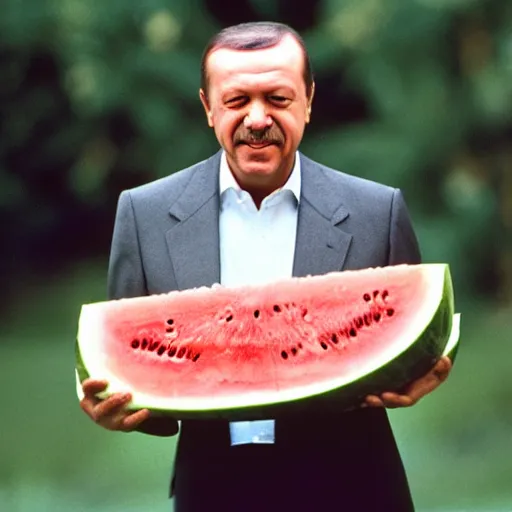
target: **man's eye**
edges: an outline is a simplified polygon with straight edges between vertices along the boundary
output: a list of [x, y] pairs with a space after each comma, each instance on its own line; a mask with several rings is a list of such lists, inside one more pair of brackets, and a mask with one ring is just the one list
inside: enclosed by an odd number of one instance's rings
[[226, 101], [226, 104], [229, 106], [240, 106], [246, 103], [247, 99], [247, 98], [243, 96], [239, 96], [237, 97], [231, 98]]
[[288, 98], [287, 98], [283, 96], [274, 95], [270, 97], [270, 99], [273, 103], [281, 105], [286, 104], [289, 102]]

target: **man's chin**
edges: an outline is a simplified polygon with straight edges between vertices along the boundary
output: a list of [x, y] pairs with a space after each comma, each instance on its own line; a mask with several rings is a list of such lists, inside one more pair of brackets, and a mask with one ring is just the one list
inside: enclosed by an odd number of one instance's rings
[[244, 175], [249, 176], [261, 176], [262, 178], [265, 176], [271, 176], [277, 173], [277, 167], [275, 163], [271, 162], [246, 162], [242, 161], [238, 163], [239, 172]]
[[279, 146], [271, 145], [263, 149], [254, 149], [244, 145], [235, 146], [235, 151], [228, 160], [228, 163], [236, 175], [237, 174], [256, 177], [259, 176], [263, 179], [279, 173], [283, 161], [283, 157]]

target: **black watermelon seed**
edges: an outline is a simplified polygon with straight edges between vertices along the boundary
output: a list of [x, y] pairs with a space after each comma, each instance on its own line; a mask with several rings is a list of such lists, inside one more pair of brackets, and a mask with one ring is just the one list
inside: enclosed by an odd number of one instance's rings
[[193, 362], [195, 362], [199, 359], [200, 355], [200, 353], [197, 353], [197, 355], [196, 353], [192, 359]]
[[178, 352], [177, 357], [179, 358], [183, 358], [183, 356], [184, 356], [186, 352], [186, 348], [182, 347]]
[[151, 343], [149, 349], [151, 351], [153, 351], [157, 349], [160, 344], [158, 341], [154, 341], [156, 342]]
[[169, 350], [168, 355], [169, 357], [173, 357], [176, 353], [177, 349], [175, 346], [173, 347]]
[[326, 350], [328, 349], [328, 345], [324, 342], [322, 341], [320, 344], [323, 349]]
[[173, 319], [168, 319], [167, 322], [167, 324], [172, 325], [173, 325], [174, 321]]
[[382, 296], [383, 300], [387, 300], [385, 299], [389, 296], [389, 292], [386, 290], [385, 289], [382, 293]]
[[166, 332], [171, 333], [175, 332], [174, 331], [174, 328], [172, 327], [170, 327], [166, 329]]
[[255, 310], [254, 313], [253, 312], [255, 318], [258, 318], [260, 316], [260, 312], [259, 310]]
[[381, 314], [379, 313], [375, 313], [373, 316], [374, 320], [377, 322], [379, 322], [381, 318]]
[[145, 337], [142, 342], [142, 345], [141, 347], [144, 351], [148, 346], [148, 341]]
[[364, 322], [366, 326], [370, 326], [371, 324], [371, 315], [365, 314], [364, 317]]
[[302, 349], [303, 347], [302, 343], [298, 343], [298, 345], [297, 345], [299, 349]]
[[387, 313], [387, 315], [391, 317], [392, 316], [393, 316], [395, 312], [394, 309], [390, 308], [391, 309], [388, 309], [386, 313]]
[[274, 312], [278, 312], [277, 313], [281, 312], [281, 307], [278, 305], [274, 305], [273, 308]]
[[367, 302], [368, 302], [372, 299], [371, 298], [370, 294], [366, 293], [363, 295], [363, 299]]
[[288, 356], [287, 352], [283, 350], [281, 353], [281, 357], [286, 360], [288, 357]]
[[354, 328], [351, 328], [349, 332], [350, 336], [355, 337], [357, 336], [357, 332], [356, 331]]
[[336, 344], [339, 342], [337, 341], [339, 341], [336, 333], [333, 333], [331, 336], [331, 341]]
[[163, 355], [166, 350], [166, 347], [162, 345], [163, 346], [160, 346], [157, 352], [159, 356]]
[[229, 322], [233, 320], [233, 315], [231, 314], [226, 317], [226, 322]]
[[374, 290], [373, 293], [373, 297], [375, 298], [379, 295], [379, 291], [378, 290]]
[[134, 339], [131, 343], [131, 347], [134, 349], [138, 349], [140, 345], [140, 343], [138, 339]]
[[292, 355], [294, 355], [294, 357], [297, 353], [297, 349], [296, 347], [292, 347], [291, 350]]

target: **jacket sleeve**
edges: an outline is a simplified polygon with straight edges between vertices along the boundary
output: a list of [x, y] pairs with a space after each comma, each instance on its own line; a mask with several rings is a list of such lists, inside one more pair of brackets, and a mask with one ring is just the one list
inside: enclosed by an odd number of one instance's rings
[[130, 191], [123, 191], [118, 202], [109, 262], [107, 293], [109, 300], [147, 295], [147, 290], [143, 268], [140, 248], [134, 211]]
[[[142, 260], [135, 214], [130, 192], [125, 190], [119, 197], [114, 227], [108, 270], [107, 294], [110, 300], [148, 295]], [[178, 432], [178, 422], [172, 418], [155, 416], [141, 424], [137, 430], [147, 434], [159, 436], [172, 436]]]
[[388, 265], [411, 264], [417, 264], [421, 263], [421, 255], [419, 245], [403, 195], [400, 190], [395, 189], [392, 200], [390, 219]]

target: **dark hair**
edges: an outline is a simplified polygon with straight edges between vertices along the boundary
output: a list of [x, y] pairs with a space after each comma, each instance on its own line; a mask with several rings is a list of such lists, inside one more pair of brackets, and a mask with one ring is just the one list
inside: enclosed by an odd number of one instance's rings
[[291, 35], [299, 44], [302, 50], [304, 63], [304, 68], [303, 73], [307, 96], [310, 97], [312, 91], [313, 81], [313, 74], [310, 59], [304, 42], [301, 36], [292, 28], [285, 24], [274, 22], [252, 22], [235, 25], [225, 28], [215, 35], [210, 41], [204, 50], [201, 62], [201, 87], [207, 95], [208, 81], [206, 65], [208, 57], [212, 51], [221, 48], [236, 50], [252, 50], [265, 49], [276, 45], [282, 40], [285, 35]]

